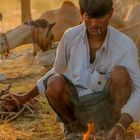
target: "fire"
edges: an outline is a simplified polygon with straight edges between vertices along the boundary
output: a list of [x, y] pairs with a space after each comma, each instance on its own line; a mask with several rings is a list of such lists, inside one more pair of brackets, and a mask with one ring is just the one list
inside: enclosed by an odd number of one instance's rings
[[[83, 132], [82, 137], [83, 135], [83, 140], [89, 140], [91, 134], [93, 134], [94, 130], [94, 123], [88, 123], [88, 128], [87, 132]], [[94, 137], [93, 140], [96, 140], [96, 137]]]

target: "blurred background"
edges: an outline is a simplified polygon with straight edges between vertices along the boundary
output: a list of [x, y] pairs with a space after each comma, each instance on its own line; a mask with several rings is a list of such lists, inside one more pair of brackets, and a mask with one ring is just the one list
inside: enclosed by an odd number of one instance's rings
[[[3, 60], [0, 59], [0, 73], [5, 75], [9, 78], [4, 81], [0, 81], [0, 90], [6, 87], [12, 82], [12, 87], [11, 89], [12, 93], [16, 93], [25, 92], [32, 88], [36, 83], [36, 81], [42, 77], [50, 67], [44, 68], [44, 63], [42, 68], [41, 64], [37, 64], [34, 60], [34, 56], [32, 55], [33, 44], [23, 45], [23, 47], [18, 47], [10, 52], [10, 57]], [[62, 4], [65, 0], [0, 0], [0, 32], [6, 32], [20, 25], [25, 21], [33, 19], [34, 20], [39, 18], [45, 12], [49, 10], [54, 10], [60, 8]], [[12, 123], [12, 127], [16, 128], [19, 130], [30, 130], [32, 133], [31, 140], [56, 140], [56, 138], [63, 140], [62, 132], [59, 125], [55, 121], [55, 114], [51, 109], [46, 102], [46, 99], [43, 99], [43, 105], [42, 114], [40, 114], [39, 118], [21, 118], [17, 121]], [[138, 47], [139, 51], [139, 63], [140, 61], [140, 15], [139, 17], [140, 10], [140, 2], [137, 6], [137, 4], [140, 0], [114, 0], [114, 6], [115, 10], [113, 19], [112, 24], [122, 32], [129, 36], [134, 40]], [[78, 0], [68, 0], [71, 1], [78, 7]], [[136, 5], [134, 12], [129, 16], [129, 14], [134, 5]], [[10, 129], [9, 126], [5, 133], [6, 135]], [[12, 133], [9, 133], [10, 140], [12, 140], [11, 137]], [[46, 61], [48, 58], [45, 57], [44, 60]], [[0, 130], [3, 129], [0, 124]], [[72, 20], [74, 19], [72, 14]], [[2, 135], [0, 131], [0, 137]], [[17, 138], [16, 133], [15, 136]], [[48, 139], [45, 138], [48, 137]], [[6, 137], [7, 139], [7, 134]]]
[[[2, 21], [0, 21], [0, 32], [4, 32], [10, 29], [15, 27], [20, 24], [21, 24], [21, 0], [0, 0], [0, 13], [2, 13], [3, 17]], [[35, 19], [39, 18], [42, 13], [48, 10], [56, 9], [60, 7], [64, 0], [26, 0], [26, 7], [27, 5], [28, 7], [27, 2], [30, 2], [30, 6], [32, 19]], [[78, 5], [78, 0], [69, 0], [71, 1]], [[24, 3], [24, 0], [23, 1]]]
[[[21, 1], [23, 0], [0, 0], [0, 13], [2, 13], [3, 17], [2, 21], [0, 21], [0, 32], [4, 32], [12, 28], [13, 28], [21, 23]], [[42, 13], [48, 10], [56, 9], [59, 8], [64, 0], [25, 0], [22, 1], [26, 3], [26, 6], [28, 6], [27, 2], [30, 2], [30, 7], [32, 19], [36, 19], [39, 18]], [[133, 5], [137, 2], [139, 2], [140, 0], [114, 0], [114, 5], [115, 9], [120, 16], [121, 17], [127, 16], [126, 15], [126, 14], [131, 7]], [[78, 0], [69, 0], [76, 4], [77, 7], [78, 5]]]
[[[27, 3], [26, 4], [27, 8], [29, 3], [31, 4], [29, 5], [32, 19], [36, 19], [40, 17], [41, 14], [48, 10], [56, 9], [60, 7], [65, 0], [9, 0], [0, 0], [0, 14], [1, 12], [3, 17], [1, 22], [0, 20], [0, 32], [4, 32], [10, 29], [15, 27], [20, 24], [21, 24], [21, 2]], [[120, 17], [124, 19], [124, 18], [131, 8], [135, 3], [140, 2], [140, 0], [114, 0], [114, 4], [115, 10]], [[77, 6], [78, 6], [78, 0], [68, 0], [71, 1]]]

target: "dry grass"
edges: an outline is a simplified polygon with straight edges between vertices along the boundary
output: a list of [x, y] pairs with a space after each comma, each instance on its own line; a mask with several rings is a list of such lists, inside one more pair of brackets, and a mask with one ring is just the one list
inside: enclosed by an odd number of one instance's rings
[[[24, 134], [23, 132], [27, 132], [25, 134], [29, 133], [29, 137], [27, 139], [42, 140], [61, 140], [63, 139], [63, 135], [58, 124], [55, 121], [55, 115], [54, 113], [48, 104], [47, 99], [43, 97], [38, 97], [39, 101], [40, 101], [42, 106], [42, 110], [40, 110], [38, 117], [34, 118], [24, 118], [22, 117], [15, 121], [9, 124], [3, 126], [1, 129], [4, 131], [0, 132], [0, 136], [4, 137], [6, 136], [7, 138], [11, 136], [11, 139], [0, 138], [0, 140], [10, 140], [18, 138], [26, 140], [26, 136], [26, 135], [18, 135], [20, 134]], [[0, 73], [2, 73], [6, 74], [9, 78], [8, 80], [2, 81], [0, 83], [0, 90], [5, 88], [10, 84], [8, 83], [12, 83], [11, 92], [12, 93], [17, 93], [29, 91], [36, 83], [36, 81], [46, 73], [46, 71], [42, 71], [42, 68], [35, 63], [30, 67], [28, 67], [32, 60], [32, 56], [30, 52], [31, 48], [31, 46], [26, 46], [22, 48], [18, 47], [15, 51], [14, 49], [13, 52], [9, 58], [4, 60], [5, 61], [1, 62]], [[11, 135], [11, 131], [13, 131], [14, 132], [12, 136]], [[29, 53], [31, 55], [26, 55]], [[5, 126], [6, 129], [3, 129], [4, 127]], [[16, 56], [17, 58], [14, 57]], [[9, 126], [9, 131], [8, 129]]]
[[[39, 100], [41, 105], [42, 105], [42, 109], [41, 110], [37, 110], [39, 111], [39, 115], [36, 117], [21, 117], [17, 119], [17, 120], [5, 125], [6, 124], [0, 125], [0, 140], [16, 140], [17, 138], [25, 140], [33, 140], [31, 139], [38, 140], [63, 140], [63, 135], [60, 129], [60, 128], [59, 124], [55, 122], [55, 114], [48, 104], [47, 99], [43, 97], [39, 96], [38, 99]], [[28, 91], [30, 87], [31, 90], [32, 84], [31, 81], [35, 82], [37, 80], [32, 80], [28, 79], [28, 83], [23, 77], [22, 82], [24, 83], [21, 83], [21, 79], [16, 81], [15, 82], [14, 87], [13, 85], [11, 91], [15, 92], [13, 93], [20, 91]], [[8, 83], [8, 81], [4, 84], [0, 84], [1, 87], [6, 87]], [[12, 139], [5, 139], [7, 138], [11, 137], [10, 138]], [[13, 133], [11, 136], [11, 132], [13, 131]], [[27, 115], [30, 116], [31, 114]], [[31, 86], [26, 86], [29, 85]], [[29, 84], [30, 82], [31, 84]], [[27, 136], [29, 137], [26, 137]]]
[[[42, 97], [38, 99], [42, 102], [42, 107], [44, 108], [40, 111], [40, 115], [36, 118], [20, 118], [17, 120], [9, 124], [4, 124], [0, 125], [0, 140], [15, 140], [19, 139], [28, 140], [63, 140], [63, 135], [58, 124], [58, 123], [55, 122], [55, 115], [51, 108], [50, 108], [46, 99]], [[30, 67], [28, 68], [33, 58], [30, 54], [32, 50], [32, 45], [27, 45], [29, 46], [23, 46], [13, 50], [10, 55], [9, 59], [2, 62], [0, 62], [0, 73], [2, 73], [6, 74], [9, 79], [0, 83], [0, 90], [6, 87], [10, 83], [12, 83], [12, 87], [11, 91], [14, 93], [23, 92], [29, 91], [36, 83], [37, 80], [45, 74], [41, 67], [40, 67], [35, 63]], [[4, 0], [0, 2], [0, 11], [4, 14], [4, 18], [2, 22], [0, 22], [0, 32], [4, 32], [13, 28], [20, 24], [20, 5], [19, 0], [14, 0], [10, 1], [8, 0]], [[43, 0], [32, 0], [32, 15], [34, 19], [39, 17], [41, 13], [47, 10], [58, 8], [64, 0], [53, 0], [49, 1]], [[79, 0], [73, 0], [77, 5], [78, 1]], [[123, 1], [116, 1], [121, 3]], [[129, 0], [129, 4], [130, 4], [132, 0], [131, 1]]]
[[30, 137], [34, 134], [31, 132], [26, 131], [22, 130], [22, 131], [16, 129], [12, 127], [8, 124], [4, 124], [0, 126], [0, 140], [16, 140], [20, 138], [21, 139], [27, 139], [25, 140], [30, 139]]

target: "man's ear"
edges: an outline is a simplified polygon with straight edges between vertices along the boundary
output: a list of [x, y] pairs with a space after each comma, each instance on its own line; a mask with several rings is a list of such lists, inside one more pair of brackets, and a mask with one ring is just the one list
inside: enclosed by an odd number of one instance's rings
[[79, 10], [80, 14], [82, 19], [83, 19], [83, 14], [84, 14], [82, 10], [80, 8]]
[[114, 8], [112, 6], [111, 12], [110, 10], [109, 17], [111, 18], [112, 17], [114, 12]]

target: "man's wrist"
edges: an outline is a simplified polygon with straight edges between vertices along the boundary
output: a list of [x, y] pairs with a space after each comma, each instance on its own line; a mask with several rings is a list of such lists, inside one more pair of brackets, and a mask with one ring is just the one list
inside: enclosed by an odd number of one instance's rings
[[115, 126], [117, 126], [122, 129], [122, 130], [124, 133], [125, 135], [127, 133], [127, 129], [120, 123], [116, 123]]
[[122, 128], [123, 126], [125, 130], [123, 131], [127, 130], [131, 123], [134, 121], [130, 114], [126, 113], [123, 113], [121, 116], [120, 121], [119, 119], [118, 124], [120, 124], [122, 125]]

